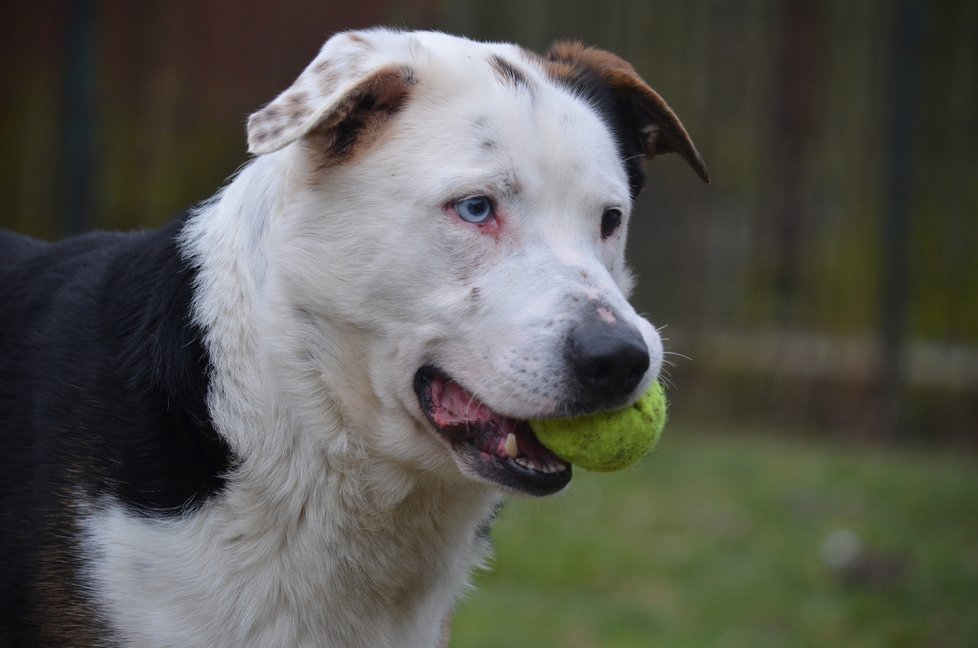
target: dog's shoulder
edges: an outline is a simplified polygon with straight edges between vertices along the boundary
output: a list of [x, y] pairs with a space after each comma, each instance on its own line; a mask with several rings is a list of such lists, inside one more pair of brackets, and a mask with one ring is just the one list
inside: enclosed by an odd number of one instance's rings
[[[86, 513], [110, 501], [137, 515], [158, 518], [185, 514], [223, 487], [232, 452], [213, 430], [206, 404], [209, 360], [199, 329], [191, 322], [195, 269], [180, 251], [179, 239], [186, 216], [159, 230], [130, 233], [93, 233], [50, 243], [11, 233], [0, 233], [0, 528], [0, 552], [6, 559], [0, 582], [0, 618], [45, 618], [44, 631], [86, 636], [93, 626], [78, 621], [88, 610], [63, 608], [58, 601], [84, 600], [78, 568], [85, 562], [78, 540], [79, 526]], [[0, 624], [0, 645], [6, 630], [28, 642], [38, 639], [29, 628]]]
[[45, 251], [50, 245], [37, 239], [6, 230], [0, 229], [0, 272], [1, 272]]
[[8, 468], [38, 473], [46, 463], [60, 471], [74, 469], [79, 486], [93, 495], [107, 494], [140, 509], [177, 512], [200, 496], [219, 487], [230, 456], [211, 428], [206, 403], [209, 359], [202, 342], [202, 333], [191, 321], [195, 271], [179, 250], [179, 235], [186, 220], [182, 217], [162, 229], [128, 234], [93, 233], [50, 244], [7, 233], [0, 240], [0, 251], [8, 252], [0, 268], [0, 441], [8, 445], [6, 457], [22, 457]]
[[113, 260], [131, 258], [130, 250], [135, 250], [148, 236], [144, 233], [128, 234], [104, 232], [95, 232], [72, 237], [56, 242], [50, 242], [7, 231], [0, 231], [0, 292], [5, 321], [9, 324], [17, 322], [16, 313], [25, 309], [33, 309], [44, 305], [62, 307], [68, 302], [80, 302], [90, 291], [84, 287], [94, 286], [104, 280], [107, 271], [112, 269]]

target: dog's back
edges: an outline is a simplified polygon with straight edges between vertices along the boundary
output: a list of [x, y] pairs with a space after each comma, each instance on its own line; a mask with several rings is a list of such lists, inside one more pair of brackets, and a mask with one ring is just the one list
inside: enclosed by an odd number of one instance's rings
[[82, 564], [97, 557], [86, 555], [80, 543], [76, 516], [99, 505], [100, 498], [110, 497], [146, 514], [175, 515], [218, 487], [228, 458], [209, 425], [205, 406], [206, 356], [188, 317], [192, 271], [177, 253], [174, 237], [180, 221], [163, 231], [132, 234], [91, 234], [52, 244], [9, 233], [0, 233], [0, 448], [0, 554], [6, 563], [0, 573], [0, 645], [37, 645], [95, 635], [98, 616], [87, 606]]

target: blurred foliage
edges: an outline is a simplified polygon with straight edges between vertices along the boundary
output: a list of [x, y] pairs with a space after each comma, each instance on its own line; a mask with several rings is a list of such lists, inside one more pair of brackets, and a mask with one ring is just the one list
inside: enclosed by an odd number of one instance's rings
[[[245, 159], [244, 117], [286, 87], [332, 31], [377, 24], [441, 29], [482, 39], [515, 41], [541, 52], [555, 39], [577, 38], [609, 49], [628, 59], [679, 113], [710, 166], [714, 183], [704, 187], [674, 155], [651, 163], [649, 185], [637, 204], [628, 252], [640, 279], [634, 301], [669, 337], [675, 416], [682, 418], [701, 412], [766, 420], [784, 383], [795, 381], [794, 391], [830, 389], [834, 409], [851, 415], [829, 428], [879, 435], [887, 381], [878, 372], [896, 370], [901, 434], [976, 442], [978, 375], [973, 352], [978, 346], [978, 137], [978, 4], [957, 0], [907, 0], [780, 2], [775, 0], [660, 2], [641, 0], [500, 0], [494, 3], [372, 0], [342, 4], [297, 0], [272, 7], [257, 0], [144, 2], [41, 0], [11, 5], [0, 28], [5, 99], [0, 106], [0, 225], [48, 238], [63, 236], [81, 199], [70, 192], [65, 146], [79, 130], [91, 131], [93, 144], [85, 170], [95, 188], [84, 213], [97, 214], [90, 226], [116, 228], [155, 227], [216, 190]], [[757, 336], [770, 335], [769, 348], [791, 333], [819, 336], [840, 347], [855, 337], [870, 349], [856, 365], [839, 356], [818, 364], [821, 374], [803, 380], [788, 360], [735, 368], [716, 360], [715, 348], [726, 343], [729, 357], [750, 354]], [[884, 317], [885, 229], [895, 190], [887, 172], [899, 156], [910, 157], [909, 233], [904, 304]], [[79, 5], [92, 13], [92, 119], [86, 123], [68, 99]], [[912, 127], [893, 136], [894, 98], [903, 85], [918, 89], [907, 109]], [[734, 387], [747, 371], [747, 380], [764, 384], [728, 409], [716, 392]], [[943, 375], [917, 363], [935, 350], [961, 359]], [[901, 18], [911, 9], [920, 40], [908, 45], [894, 38]], [[886, 317], [904, 323], [897, 346], [879, 344]], [[784, 423], [796, 426], [812, 423], [806, 409]], [[917, 73], [898, 67], [899, 54], [919, 63]], [[900, 362], [883, 362], [897, 352]]]
[[978, 618], [972, 612], [978, 593], [978, 498], [975, 461], [932, 450], [888, 451], [857, 445], [794, 440], [718, 428], [708, 432], [669, 427], [656, 453], [633, 468], [613, 475], [576, 474], [569, 492], [556, 501], [515, 500], [507, 506], [495, 528], [496, 556], [493, 569], [477, 578], [478, 593], [464, 602], [456, 616], [452, 645], [469, 647], [564, 646], [715, 648], [858, 646], [866, 648], [978, 646]]

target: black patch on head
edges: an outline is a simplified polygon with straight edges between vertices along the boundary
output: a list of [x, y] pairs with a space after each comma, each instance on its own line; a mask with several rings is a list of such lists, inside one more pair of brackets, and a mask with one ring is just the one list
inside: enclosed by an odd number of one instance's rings
[[505, 59], [498, 55], [493, 55], [489, 60], [490, 66], [498, 78], [510, 85], [516, 88], [523, 88], [527, 89], [531, 86], [525, 73], [516, 66]]
[[574, 68], [570, 74], [553, 77], [556, 81], [563, 84], [593, 107], [612, 132], [628, 178], [631, 198], [635, 199], [644, 186], [646, 178], [643, 164], [646, 158], [646, 148], [643, 134], [636, 130], [635, 124], [642, 123], [643, 119], [635, 106], [613, 90], [598, 74], [582, 68]]

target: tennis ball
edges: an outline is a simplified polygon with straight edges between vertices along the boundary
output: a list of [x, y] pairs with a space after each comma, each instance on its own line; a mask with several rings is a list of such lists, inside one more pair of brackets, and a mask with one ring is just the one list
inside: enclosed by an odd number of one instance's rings
[[633, 405], [621, 410], [600, 412], [575, 418], [551, 419], [531, 421], [531, 427], [542, 444], [564, 460], [591, 471], [608, 472], [619, 470], [631, 465], [654, 448], [659, 438], [667, 418], [667, 403], [662, 385], [657, 380]]

